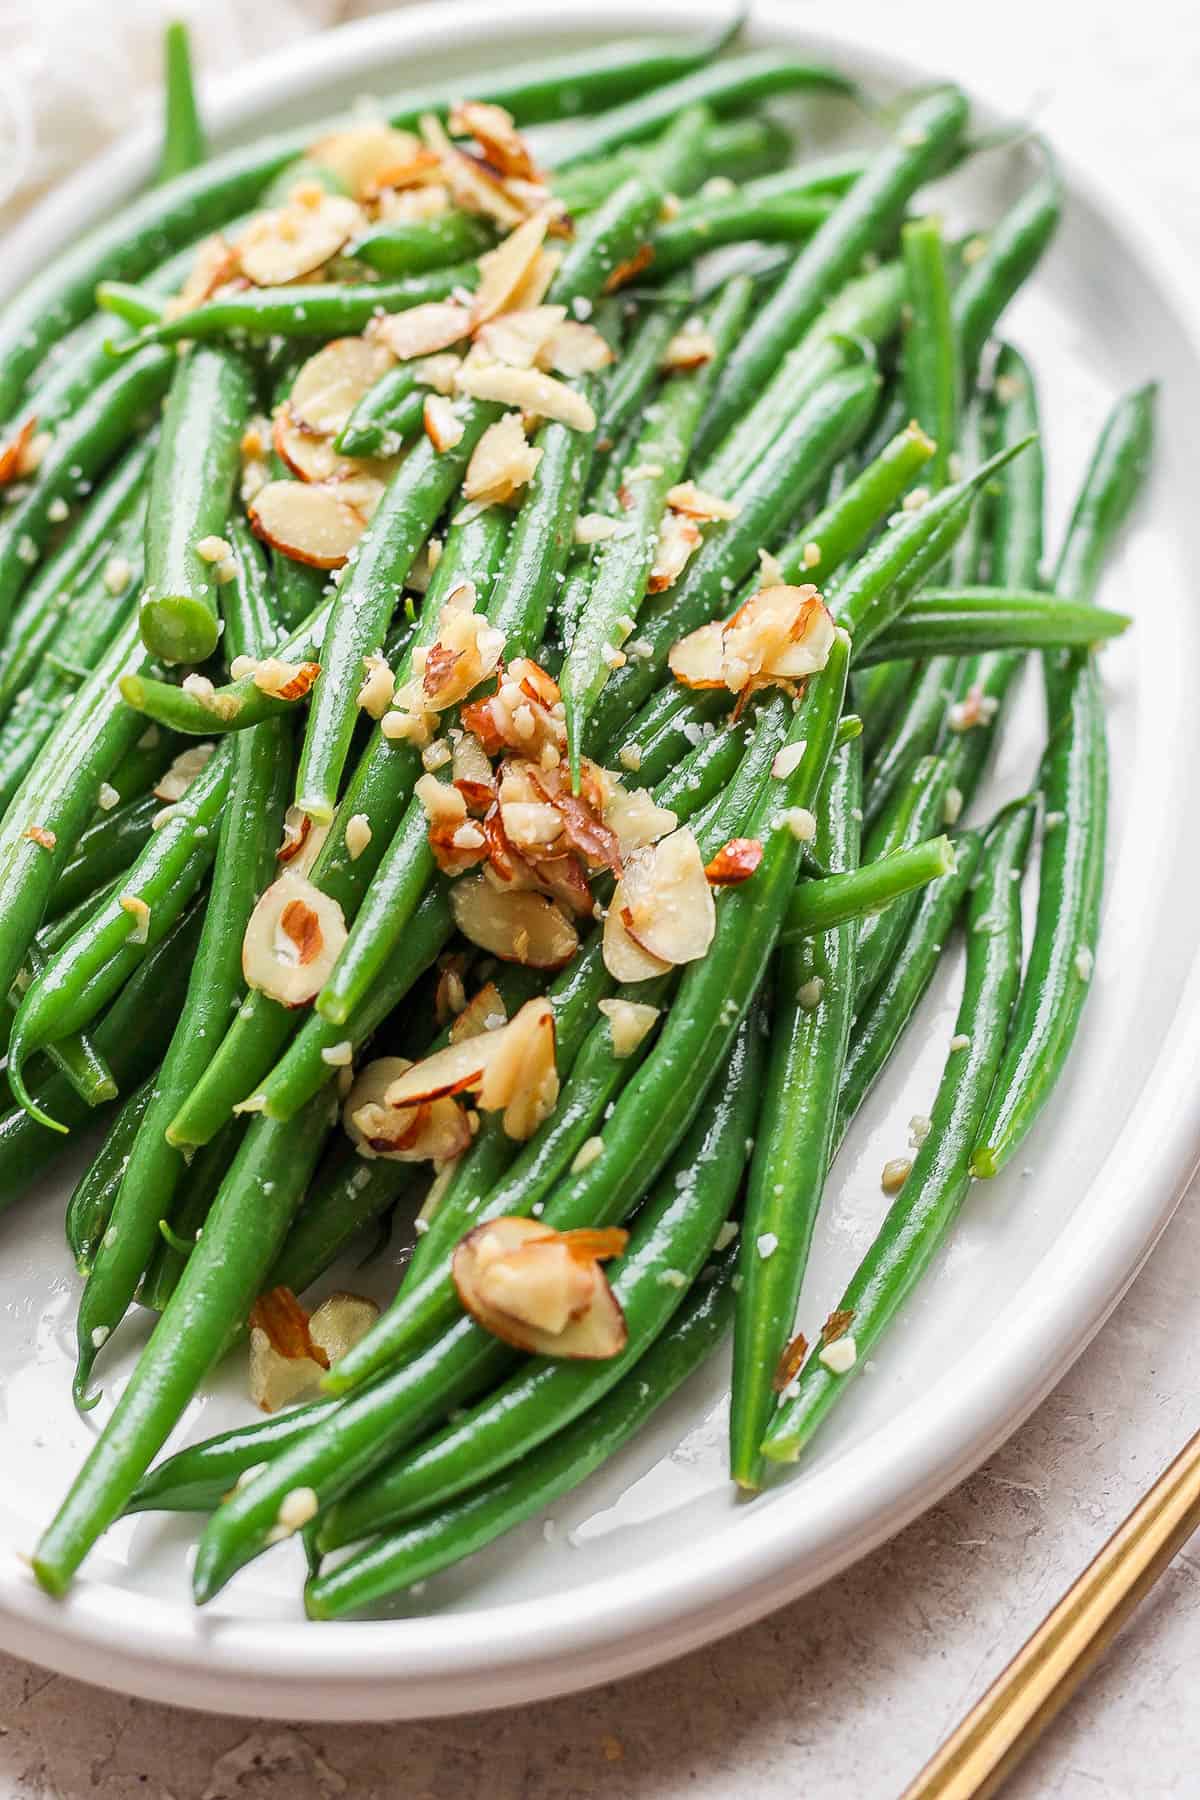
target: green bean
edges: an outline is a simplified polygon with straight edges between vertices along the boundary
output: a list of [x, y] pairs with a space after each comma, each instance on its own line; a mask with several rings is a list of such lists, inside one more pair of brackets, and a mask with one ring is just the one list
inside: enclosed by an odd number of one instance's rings
[[[125, 1506], [125, 1514], [154, 1510], [212, 1512], [246, 1472], [301, 1439], [318, 1419], [330, 1409], [327, 1401], [297, 1406], [190, 1446], [163, 1460], [141, 1479]], [[399, 1165], [378, 1165], [395, 1172]]]
[[427, 389], [419, 385], [416, 373], [410, 365], [401, 363], [392, 368], [372, 386], [359, 402], [334, 442], [339, 453], [350, 456], [371, 456], [389, 453], [417, 431], [421, 425]]
[[1032, 833], [1033, 806], [1022, 801], [1002, 814], [990, 831], [970, 903], [966, 971], [953, 1042], [930, 1116], [930, 1128], [875, 1241], [852, 1278], [833, 1317], [849, 1328], [837, 1336], [827, 1321], [820, 1344], [788, 1389], [761, 1448], [772, 1461], [794, 1461], [930, 1265], [971, 1188], [970, 1155], [977, 1128], [1000, 1067], [1020, 978], [1021, 938], [1019, 881]]
[[608, 373], [598, 412], [597, 450], [613, 450], [627, 427], [634, 426], [643, 404], [659, 377], [663, 356], [687, 309], [687, 300], [649, 303], [631, 331], [619, 357]]
[[225, 527], [239, 461], [239, 448], [252, 400], [250, 371], [242, 358], [225, 350], [198, 344], [178, 361], [164, 413], [163, 426], [155, 459], [147, 519], [145, 588], [140, 603], [140, 628], [149, 653], [171, 663], [199, 663], [212, 654], [218, 640], [217, 567], [199, 548], [206, 538], [220, 537]]
[[158, 182], [167, 182], [199, 166], [206, 159], [207, 147], [194, 87], [189, 40], [186, 26], [179, 21], [167, 25], [164, 38], [165, 68], [165, 114], [163, 147], [158, 170]]
[[346, 247], [345, 255], [366, 265], [389, 279], [419, 275], [478, 257], [495, 243], [497, 237], [477, 217], [461, 211], [450, 211], [438, 217], [417, 221], [384, 221], [376, 223]]
[[752, 53], [693, 72], [570, 129], [550, 148], [549, 161], [552, 168], [563, 168], [605, 155], [654, 135], [687, 107], [703, 104], [715, 112], [738, 111], [755, 100], [796, 91], [824, 91], [856, 97], [858, 85], [836, 70], [781, 56], [778, 51]]
[[1130, 626], [1130, 615], [1036, 591], [1023, 592], [999, 588], [925, 589], [906, 607], [904, 613], [866, 647], [857, 667], [902, 658], [1016, 649], [1089, 649], [1121, 634]]
[[670, 274], [715, 249], [753, 239], [768, 242], [798, 243], [806, 241], [830, 214], [836, 201], [831, 195], [776, 191], [777, 177], [766, 178], [773, 185], [765, 192], [755, 192], [752, 183], [730, 195], [691, 201], [675, 217], [655, 228], [651, 242], [654, 257], [651, 266], [656, 275]]
[[503, 1475], [394, 1534], [390, 1533], [331, 1571], [309, 1580], [305, 1604], [312, 1618], [333, 1618], [359, 1609], [470, 1554], [571, 1491], [625, 1444], [708, 1356], [727, 1328], [732, 1304], [732, 1256], [728, 1252], [714, 1263], [712, 1277], [694, 1286], [670, 1327], [629, 1375], [595, 1406]]
[[7, 712], [34, 677], [41, 658], [62, 627], [62, 614], [81, 587], [103, 572], [104, 565], [116, 549], [118, 536], [136, 514], [153, 454], [154, 435], [131, 447], [71, 528], [58, 551], [38, 570], [23, 599], [5, 645], [5, 665], [0, 677], [0, 713]]
[[79, 499], [133, 434], [143, 414], [157, 403], [169, 379], [171, 359], [151, 350], [136, 356], [81, 402], [71, 417], [60, 423], [24, 497], [6, 509], [0, 528], [0, 623], [7, 624], [10, 610], [45, 546], [57, 510]]
[[779, 943], [786, 948], [808, 937], [879, 909], [954, 871], [955, 847], [945, 835], [924, 840], [844, 873], [835, 873], [802, 882], [791, 902]]
[[454, 448], [440, 451], [424, 438], [394, 474], [366, 533], [349, 558], [322, 641], [321, 672], [315, 685], [296, 781], [296, 804], [318, 824], [333, 819], [340, 781], [358, 717], [357, 696], [362, 680], [363, 658], [379, 649], [390, 621], [399, 589], [442, 508], [458, 486], [476, 443], [500, 410], [489, 404], [473, 403], [465, 420], [462, 439]]
[[[202, 917], [194, 908], [136, 972], [97, 1027], [94, 1041], [122, 1091], [130, 1091], [142, 1082], [160, 1060], [175, 1022]], [[37, 1123], [22, 1107], [16, 1106], [0, 1116], [0, 1210], [13, 1204], [65, 1145], [65, 1138]], [[39, 1077], [33, 1087], [39, 1105], [70, 1124], [79, 1125], [89, 1118], [89, 1109], [57, 1071]]]
[[[703, 147], [703, 176], [745, 181], [778, 169], [790, 158], [791, 138], [785, 127], [766, 115], [718, 120], [706, 132]], [[626, 177], [641, 172], [653, 143], [622, 146], [610, 154], [557, 173], [551, 179], [552, 190], [573, 215], [589, 211], [602, 202]], [[809, 175], [811, 191], [833, 191], [852, 182], [862, 165], [858, 160], [848, 157], [824, 159], [826, 167]]]
[[97, 1154], [78, 1181], [68, 1201], [65, 1222], [66, 1237], [79, 1273], [86, 1276], [109, 1223], [129, 1153], [152, 1096], [154, 1081], [152, 1075], [133, 1091], [116, 1113]]
[[[156, 1082], [153, 1103], [132, 1150], [108, 1233], [79, 1304], [75, 1396], [81, 1404], [98, 1346], [107, 1341], [124, 1316], [154, 1250], [159, 1220], [171, 1217], [173, 1197], [186, 1168], [181, 1153], [166, 1137], [166, 1129], [211, 1059], [242, 988], [242, 940], [253, 905], [273, 873], [275, 851], [280, 840], [290, 774], [289, 733], [285, 723], [273, 721], [237, 738], [233, 748], [202, 932], [181, 1016]], [[274, 628], [253, 566], [262, 554], [245, 526], [237, 527], [235, 541], [237, 577], [226, 592], [226, 627], [231, 655], [261, 654]], [[135, 887], [143, 886], [135, 871], [131, 879]]]
[[581, 1364], [538, 1356], [523, 1362], [499, 1388], [405, 1457], [388, 1464], [334, 1506], [318, 1526], [318, 1547], [326, 1553], [476, 1486], [523, 1457], [600, 1400], [641, 1358], [663, 1332], [710, 1254], [735, 1201], [745, 1159], [745, 1144], [755, 1127], [763, 1069], [761, 1021], [751, 1013], [744, 1022], [691, 1127], [637, 1215], [611, 1284], [629, 1332], [625, 1348], [609, 1359]]
[[981, 254], [969, 260], [954, 295], [953, 312], [966, 384], [973, 383], [982, 348], [1007, 304], [1038, 263], [1057, 227], [1061, 213], [1061, 190], [1053, 172], [1030, 188], [984, 241]]
[[331, 1102], [324, 1093], [285, 1128], [258, 1119], [252, 1122], [179, 1283], [99, 1439], [38, 1546], [33, 1559], [34, 1575], [48, 1592], [62, 1594], [89, 1549], [120, 1513], [194, 1392], [242, 1324], [291, 1222], [331, 1123]]
[[781, 504], [795, 505], [811, 492], [831, 464], [864, 427], [877, 390], [877, 376], [863, 367], [838, 375], [798, 407], [794, 420], [732, 495], [741, 508], [736, 519], [710, 527], [703, 545], [674, 587], [644, 606], [638, 633], [644, 652], [617, 671], [599, 696], [593, 715], [590, 753], [594, 754], [619, 741], [626, 723], [661, 679], [670, 649], [679, 638], [723, 610], [728, 595], [756, 561], [758, 549], [777, 520]]
[[[408, 748], [392, 744], [376, 730], [343, 797], [339, 815], [312, 867], [310, 879], [339, 902], [347, 919], [351, 919], [405, 811], [420, 760]], [[169, 1128], [168, 1137], [179, 1146], [205, 1143], [271, 1067], [300, 1022], [296, 1013], [259, 992], [250, 992], [210, 1065]], [[509, 524], [502, 508], [493, 508], [452, 529], [425, 599], [419, 627], [407, 654], [422, 641], [433, 641], [443, 599], [463, 579], [475, 579], [481, 589], [489, 586], [503, 553]], [[360, 813], [368, 819], [373, 836], [355, 859], [346, 845], [345, 822]], [[412, 660], [397, 673], [404, 679]]]
[[[1047, 815], [1042, 844], [1037, 923], [1009, 1044], [991, 1101], [980, 1123], [970, 1168], [978, 1176], [993, 1176], [1006, 1164], [1050, 1095], [1074, 1038], [1092, 975], [1100, 919], [1107, 804], [1107, 763], [1102, 700], [1094, 658], [1083, 651], [1047, 658], [1046, 683], [1049, 735], [1039, 780]], [[1095, 592], [1104, 557], [1142, 487], [1152, 440], [1155, 389], [1142, 388], [1120, 400], [1109, 416], [1079, 496], [1055, 572], [1056, 589], [1084, 601]]]
[[582, 743], [593, 705], [608, 678], [614, 650], [623, 638], [632, 635], [654, 556], [669, 491], [681, 480], [688, 458], [691, 439], [717, 371], [743, 325], [751, 297], [749, 283], [735, 279], [701, 317], [714, 345], [713, 356], [698, 369], [680, 372], [664, 383], [651, 416], [631, 447], [626, 467], [658, 471], [641, 475], [627, 490], [629, 503], [624, 532], [600, 546], [588, 600], [558, 679], [565, 707], [569, 757], [574, 787], [578, 792]]
[[949, 478], [951, 459], [958, 441], [959, 393], [961, 358], [952, 307], [951, 284], [947, 253], [939, 220], [928, 216], [905, 225], [900, 233], [911, 316], [904, 344], [904, 391], [911, 415], [938, 445], [928, 474], [934, 489], [945, 486]]
[[[753, 1491], [761, 1485], [760, 1443], [779, 1387], [779, 1369], [790, 1335], [830, 1156], [835, 1103], [852, 1018], [856, 927], [846, 921], [779, 950], [775, 972], [773, 1017], [760, 1123], [754, 1138], [740, 1238], [730, 1430], [730, 1470], [739, 1487]], [[860, 757], [852, 744], [837, 754], [821, 792], [816, 851], [835, 879], [845, 878], [858, 862]], [[796, 893], [800, 898], [812, 883], [802, 883]]]
[[230, 1121], [225, 1129], [193, 1156], [172, 1196], [171, 1219], [157, 1219], [157, 1238], [137, 1291], [139, 1305], [161, 1314], [175, 1288], [207, 1220], [214, 1199], [231, 1166], [244, 1132], [243, 1121]]
[[697, 444], [698, 454], [708, 455], [760, 391], [770, 373], [815, 318], [826, 299], [856, 269], [863, 255], [890, 237], [912, 193], [943, 168], [961, 138], [967, 119], [967, 102], [956, 88], [944, 88], [919, 96], [902, 114], [890, 143], [878, 152], [831, 216], [802, 251], [779, 289], [761, 312], [719, 381]]
[[841, 1080], [833, 1149], [838, 1149], [851, 1123], [893, 1051], [931, 980], [946, 942], [976, 874], [983, 841], [979, 832], [963, 831], [954, 838], [955, 866], [922, 891], [900, 954], [893, 958], [865, 1005], [858, 1010]]
[[[872, 826], [890, 804], [917, 764], [932, 753], [943, 729], [949, 707], [955, 696], [954, 681], [958, 663], [953, 657], [935, 656], [929, 663], [917, 665], [903, 706], [898, 709], [877, 747], [867, 775], [863, 799], [865, 821]], [[889, 659], [881, 654], [880, 661], [886, 663]]]

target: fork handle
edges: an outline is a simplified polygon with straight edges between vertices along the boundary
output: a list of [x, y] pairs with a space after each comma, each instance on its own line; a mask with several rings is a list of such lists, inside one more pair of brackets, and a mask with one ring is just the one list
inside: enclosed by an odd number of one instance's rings
[[1159, 1478], [905, 1792], [900, 1800], [979, 1800], [994, 1794], [1094, 1667], [1121, 1626], [1200, 1523], [1200, 1431]]

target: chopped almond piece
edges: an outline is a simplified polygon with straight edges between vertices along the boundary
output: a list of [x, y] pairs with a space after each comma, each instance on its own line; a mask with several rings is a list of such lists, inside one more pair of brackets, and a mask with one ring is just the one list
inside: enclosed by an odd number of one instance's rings
[[463, 483], [463, 494], [469, 500], [490, 504], [509, 500], [530, 481], [542, 457], [542, 450], [529, 445], [519, 411], [506, 415], [483, 432], [470, 459]]
[[603, 1359], [619, 1354], [628, 1339], [624, 1317], [599, 1262], [622, 1253], [628, 1236], [623, 1230], [558, 1232], [520, 1217], [499, 1217], [471, 1231], [455, 1249], [451, 1270], [464, 1309], [485, 1329], [516, 1348], [545, 1356], [578, 1359]]
[[355, 812], [347, 822], [344, 835], [345, 846], [352, 862], [356, 861], [369, 845], [373, 835], [372, 829], [367, 814]]
[[537, 359], [540, 366], [568, 377], [576, 377], [602, 370], [615, 360], [615, 352], [601, 333], [589, 324], [567, 320], [558, 326], [543, 347]]
[[260, 1297], [250, 1315], [249, 1380], [251, 1398], [264, 1412], [272, 1413], [316, 1388], [322, 1374], [363, 1338], [379, 1316], [379, 1307], [371, 1300], [347, 1294], [332, 1294], [310, 1317], [290, 1289], [280, 1287]]
[[[377, 221], [383, 223], [402, 223], [421, 222], [444, 215], [451, 206], [449, 190], [436, 178], [437, 159], [424, 150], [414, 162], [418, 164], [415, 174], [422, 184], [398, 188], [384, 185], [374, 197]], [[405, 165], [398, 172], [402, 174], [413, 165]], [[386, 174], [395, 175], [398, 171], [390, 168]]]
[[309, 693], [320, 673], [321, 665], [314, 661], [291, 663], [276, 657], [258, 659], [248, 658], [236, 658], [238, 667], [230, 672], [238, 679], [249, 676], [258, 690], [271, 697], [287, 701], [303, 698]]
[[536, 179], [537, 171], [530, 151], [516, 128], [512, 114], [498, 104], [475, 101], [459, 102], [451, 111], [448, 122], [450, 132], [458, 136], [472, 136], [480, 146], [487, 161], [504, 176]]
[[715, 339], [706, 331], [686, 327], [670, 339], [659, 366], [666, 372], [694, 369], [712, 360], [717, 350]]
[[647, 591], [651, 594], [662, 592], [674, 585], [690, 558], [702, 543], [702, 535], [698, 526], [690, 519], [675, 511], [668, 511], [664, 516], [659, 532], [654, 561], [647, 582]]
[[442, 711], [465, 700], [471, 691], [495, 671], [503, 651], [504, 633], [489, 625], [484, 615], [474, 612], [477, 596], [472, 583], [463, 582], [449, 595], [438, 617], [436, 641], [426, 648], [419, 648], [412, 653], [413, 678], [396, 696], [396, 707], [423, 713]]
[[704, 871], [710, 885], [717, 886], [737, 885], [750, 878], [758, 868], [763, 856], [763, 846], [759, 839], [733, 838], [724, 845], [709, 862]]
[[526, 891], [501, 891], [480, 877], [456, 882], [450, 891], [451, 907], [457, 927], [470, 942], [505, 961], [551, 970], [563, 967], [578, 950], [578, 935], [572, 923], [553, 902], [539, 894]]
[[716, 928], [715, 906], [694, 835], [685, 826], [655, 844], [634, 852], [626, 861], [622, 877], [615, 887], [609, 909], [637, 944], [652, 957], [672, 966], [696, 960], [707, 952]]
[[348, 126], [317, 141], [308, 152], [310, 159], [335, 174], [349, 193], [357, 200], [370, 199], [386, 181], [389, 171], [406, 166], [413, 157], [421, 154], [421, 142], [413, 133], [395, 129], [380, 120]]
[[815, 586], [778, 586], [760, 589], [723, 625], [716, 623], [704, 626], [680, 640], [669, 652], [669, 665], [676, 679], [691, 687], [726, 686], [734, 693], [770, 684], [790, 684], [822, 669], [828, 660], [836, 627]]
[[167, 803], [174, 803], [182, 798], [214, 752], [216, 745], [210, 741], [203, 741], [190, 745], [176, 756], [153, 789], [155, 796]]
[[[290, 865], [306, 858], [308, 842], [313, 830], [312, 818], [300, 808], [293, 804], [286, 809], [283, 822], [283, 837], [276, 854], [276, 861], [283, 865]], [[301, 865], [298, 872], [304, 873], [306, 869]]]
[[378, 1319], [380, 1309], [376, 1302], [366, 1297], [339, 1292], [331, 1295], [316, 1308], [309, 1319], [309, 1333], [312, 1340], [327, 1357], [329, 1366], [333, 1366], [359, 1342]]
[[241, 272], [255, 285], [266, 287], [287, 285], [318, 270], [338, 254], [363, 225], [365, 216], [354, 202], [342, 196], [324, 193], [314, 207], [297, 201], [257, 215], [240, 235], [235, 246]]
[[613, 1054], [619, 1061], [633, 1054], [661, 1016], [661, 1008], [616, 997], [599, 1001], [598, 1008], [609, 1020]]
[[651, 265], [654, 259], [654, 249], [650, 243], [644, 243], [633, 255], [613, 269], [604, 284], [604, 293], [611, 293], [626, 285]]
[[439, 172], [456, 204], [464, 210], [490, 218], [510, 230], [521, 223], [529, 209], [516, 202], [507, 191], [504, 182], [495, 176], [483, 165], [452, 144], [439, 120], [433, 115], [424, 115], [420, 122], [421, 133], [427, 147], [437, 155]]
[[393, 358], [387, 346], [378, 335], [370, 341], [363, 337], [346, 337], [332, 341], [304, 363], [293, 382], [287, 405], [293, 419], [304, 430], [321, 435], [335, 436], [342, 429], [362, 398], [391, 367]]
[[395, 691], [395, 676], [384, 657], [377, 652], [362, 658], [365, 674], [356, 698], [356, 705], [376, 720], [381, 719], [391, 705]]
[[370, 328], [373, 341], [385, 345], [398, 360], [407, 361], [444, 351], [467, 336], [471, 328], [472, 318], [469, 309], [455, 300], [424, 303], [375, 320]]
[[34, 824], [27, 827], [22, 836], [51, 852], [56, 848], [57, 838], [54, 832], [40, 825]]
[[415, 359], [410, 366], [410, 373], [418, 385], [428, 386], [437, 393], [448, 397], [453, 395], [457, 373], [461, 365], [461, 357], [453, 351], [443, 351], [424, 358]]
[[255, 494], [248, 507], [250, 521], [255, 534], [288, 557], [321, 569], [335, 569], [345, 563], [367, 525], [362, 513], [342, 499], [332, 489], [311, 483], [282, 480], [268, 483]]
[[537, 211], [509, 234], [497, 248], [479, 257], [480, 280], [471, 308], [472, 322], [476, 327], [510, 309], [514, 297], [528, 277], [539, 257], [550, 220], [550, 214], [545, 209]]
[[676, 512], [702, 521], [732, 520], [738, 516], [741, 509], [738, 503], [724, 500], [709, 494], [698, 488], [694, 482], [688, 481], [676, 485], [669, 490], [666, 497], [668, 505]]
[[625, 529], [622, 521], [604, 514], [592, 512], [581, 515], [577, 518], [574, 533], [574, 543], [584, 546], [605, 541]]
[[507, 1025], [453, 1043], [405, 1071], [387, 1090], [386, 1104], [403, 1107], [469, 1090], [478, 1094], [478, 1104], [484, 1111], [503, 1111], [506, 1135], [527, 1139], [553, 1108], [558, 1095], [553, 1007], [543, 997], [527, 1002]]
[[465, 427], [455, 410], [451, 401], [439, 395], [431, 394], [425, 399], [423, 411], [423, 423], [426, 434], [439, 453], [456, 447], [464, 437]]
[[[456, 785], [467, 783], [473, 786], [487, 787], [490, 796], [492, 779], [491, 764], [483, 747], [470, 731], [462, 730], [456, 734], [452, 732], [452, 774]], [[471, 804], [469, 796], [466, 803]]]
[[0, 486], [7, 485], [29, 472], [23, 465], [34, 439], [37, 427], [37, 416], [31, 415], [20, 424], [13, 437], [0, 449]]
[[302, 876], [288, 869], [263, 893], [250, 916], [243, 941], [242, 970], [248, 985], [289, 1006], [301, 1005], [314, 998], [329, 976], [346, 941], [347, 931], [340, 905]]
[[342, 1113], [344, 1128], [360, 1155], [402, 1162], [434, 1161], [442, 1163], [455, 1159], [468, 1147], [472, 1136], [463, 1110], [452, 1098], [444, 1097], [403, 1108], [393, 1107], [386, 1099], [387, 1090], [413, 1065], [404, 1057], [382, 1057], [369, 1062], [356, 1077], [345, 1100]]
[[458, 376], [458, 390], [476, 399], [493, 401], [512, 406], [537, 417], [562, 423], [573, 429], [587, 433], [594, 431], [596, 422], [594, 410], [585, 396], [563, 382], [536, 369], [514, 369], [501, 364], [472, 366], [468, 358]]
[[148, 943], [151, 918], [151, 908], [143, 898], [134, 894], [124, 893], [119, 896], [119, 906], [135, 920], [134, 928], [131, 932], [128, 940], [131, 944], [144, 945]]
[[202, 303], [239, 275], [238, 251], [219, 233], [203, 241], [197, 250], [196, 259], [177, 296], [169, 303], [172, 316], [178, 316]]
[[617, 782], [613, 782], [604, 808], [604, 822], [616, 835], [619, 854], [623, 859], [633, 851], [664, 837], [675, 829], [678, 822], [677, 816], [672, 810], [658, 807], [647, 790], [642, 788], [627, 790]]

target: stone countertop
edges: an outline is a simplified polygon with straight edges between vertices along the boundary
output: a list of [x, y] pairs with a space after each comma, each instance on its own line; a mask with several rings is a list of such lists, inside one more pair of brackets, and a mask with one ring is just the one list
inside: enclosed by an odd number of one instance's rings
[[[284, 1726], [194, 1715], [102, 1692], [0, 1656], [0, 1800], [92, 1796], [97, 1800], [333, 1799], [340, 1794], [431, 1800], [566, 1800], [598, 1794], [618, 1800], [724, 1800], [745, 1794], [760, 1800], [892, 1800], [1200, 1422], [1200, 1343], [1180, 1322], [1194, 1319], [1200, 1248], [1194, 1187], [1132, 1292], [1074, 1369], [1019, 1433], [942, 1504], [845, 1575], [754, 1627], [655, 1672], [533, 1709], [396, 1726]], [[932, 0], [842, 0], [834, 22], [1020, 104], [1085, 159], [1089, 143], [1113, 152], [1200, 267], [1200, 129], [1194, 78], [1200, 66], [1200, 11], [1188, 0], [1092, 0], [1091, 6], [1010, 0], [1001, 11]], [[1200, 1736], [1193, 1699], [1200, 1660], [1200, 1556], [1184, 1551], [1005, 1793], [1013, 1800], [1162, 1800], [1197, 1792]], [[824, 9], [805, 5], [817, 29], [830, 22]]]

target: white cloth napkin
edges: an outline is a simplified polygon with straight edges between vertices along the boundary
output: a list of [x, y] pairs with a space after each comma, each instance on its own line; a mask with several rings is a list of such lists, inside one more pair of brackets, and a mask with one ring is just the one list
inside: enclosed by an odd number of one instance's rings
[[350, 11], [344, 0], [2, 0], [3, 50], [0, 56], [0, 229], [12, 223], [34, 198], [159, 105], [162, 31], [169, 19], [185, 19], [191, 32], [194, 56], [201, 76], [232, 68], [337, 21]]

